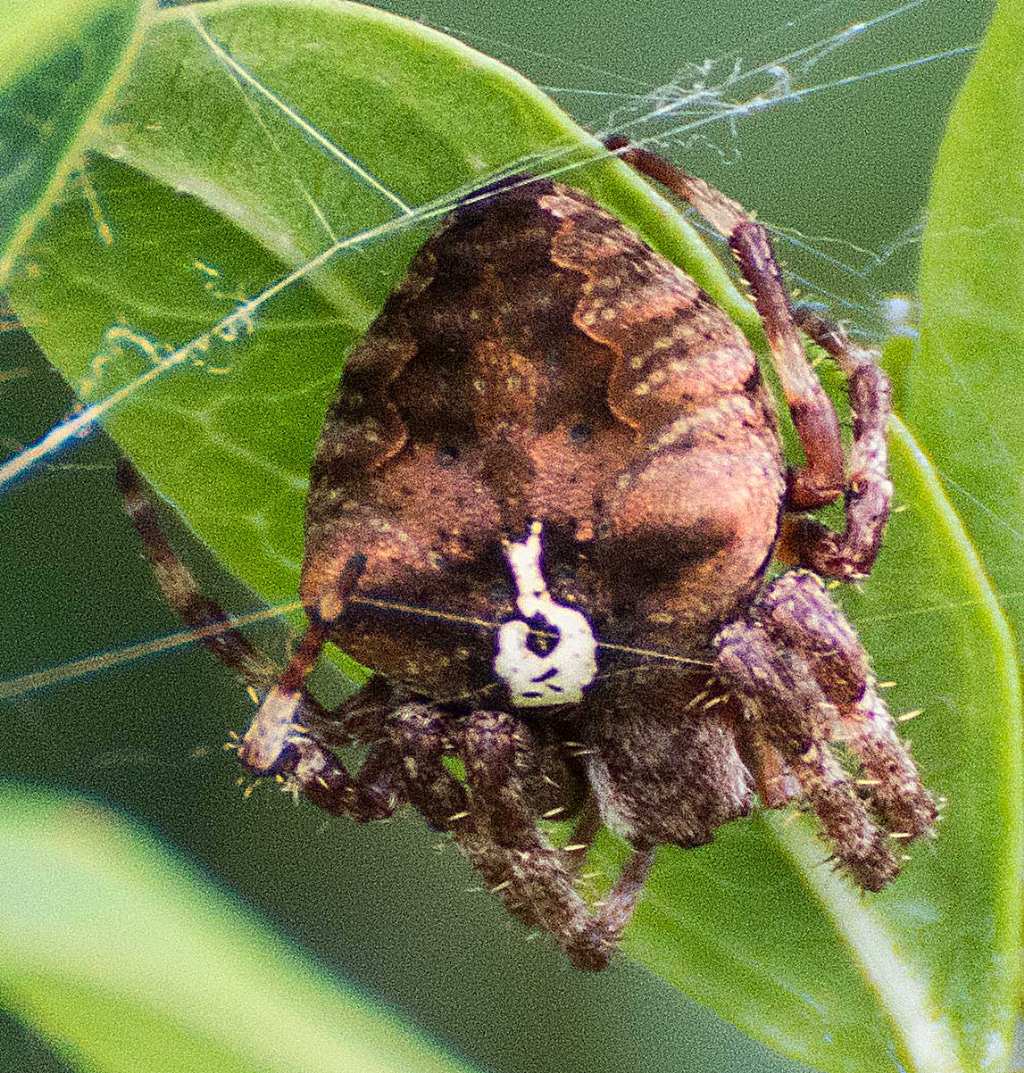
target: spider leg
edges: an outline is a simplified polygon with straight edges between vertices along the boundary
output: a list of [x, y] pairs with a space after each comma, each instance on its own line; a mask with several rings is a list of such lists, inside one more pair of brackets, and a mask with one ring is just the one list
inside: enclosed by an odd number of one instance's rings
[[[265, 696], [239, 748], [240, 761], [256, 775], [282, 774], [294, 759], [291, 747], [294, 729], [301, 726], [299, 710], [315, 707], [302, 685], [315, 665], [329, 636], [330, 626], [314, 616], [283, 671], [250, 644], [231, 626], [223, 610], [200, 592], [194, 576], [176, 554], [163, 534], [152, 503], [145, 492], [137, 471], [125, 460], [118, 466], [117, 479], [127, 511], [142, 540], [145, 552], [166, 599], [187, 625], [197, 630], [202, 643], [246, 682]], [[338, 581], [338, 599], [344, 601], [354, 588], [363, 567], [360, 557], [352, 556]]]
[[[605, 968], [633, 911], [653, 859], [653, 849], [636, 849], [598, 911], [593, 912], [574, 886], [575, 859], [550, 844], [539, 829], [537, 808], [538, 744], [528, 727], [514, 716], [499, 712], [480, 712], [455, 720], [428, 704], [409, 704], [392, 714], [392, 743], [404, 758], [408, 797], [434, 827], [450, 831], [458, 846], [514, 916], [527, 925], [549, 931], [577, 967], [594, 970]], [[458, 753], [466, 764], [466, 788], [443, 766], [443, 756]]]
[[847, 379], [853, 422], [853, 437], [845, 495], [846, 526], [840, 534], [809, 517], [785, 517], [778, 555], [782, 560], [805, 566], [822, 575], [847, 580], [868, 575], [875, 561], [890, 510], [893, 483], [889, 480], [886, 428], [891, 408], [891, 392], [888, 379], [876, 361], [876, 353], [854, 345], [842, 330], [807, 307], [797, 306], [793, 313], [799, 327], [834, 359]]
[[833, 754], [827, 749], [826, 723], [834, 716], [823, 691], [811, 678], [805, 661], [788, 655], [771, 641], [763, 629], [747, 621], [727, 627], [719, 636], [721, 669], [744, 698], [749, 715], [767, 728], [769, 739], [779, 750], [820, 819], [836, 853], [860, 885], [870, 890], [879, 890], [895, 877], [900, 869], [885, 836], [875, 823]]
[[470, 801], [477, 833], [500, 850], [507, 875], [497, 887], [527, 907], [534, 925], [554, 934], [562, 944], [578, 935], [589, 922], [589, 911], [576, 890], [564, 854], [552, 846], [538, 828], [538, 812], [531, 798], [529, 783], [534, 782], [533, 735], [521, 722], [505, 712], [474, 712], [465, 725], [459, 750], [464, 761]]
[[[330, 637], [331, 625], [312, 612], [310, 622], [295, 648], [291, 658], [262, 702], [239, 746], [240, 761], [253, 772], [261, 774], [278, 773], [290, 757], [294, 729], [300, 725], [299, 713], [308, 696], [304, 686], [305, 680], [317, 664], [324, 646]], [[352, 556], [338, 578], [336, 593], [339, 607], [343, 607], [345, 602], [354, 590], [365, 564], [365, 559], [360, 556]]]
[[598, 800], [592, 789], [588, 790], [584, 801], [579, 811], [571, 836], [563, 853], [568, 861], [568, 866], [572, 875], [576, 876], [584, 865], [588, 853], [602, 826], [602, 821]]
[[[729, 241], [761, 316], [790, 411], [805, 454], [806, 465], [790, 472], [787, 493], [787, 509], [801, 511], [823, 506], [845, 492], [846, 526], [839, 534], [811, 518], [785, 518], [778, 556], [787, 562], [807, 567], [825, 576], [849, 580], [868, 575], [875, 560], [889, 513], [892, 488], [889, 478], [885, 430], [890, 410], [890, 385], [873, 352], [853, 345], [841, 329], [805, 306], [792, 309], [766, 231], [734, 201], [649, 151], [629, 146], [623, 138], [612, 137], [605, 144], [634, 168], [658, 181], [691, 204]], [[798, 337], [798, 328], [829, 353], [846, 376], [855, 425], [848, 479], [844, 479], [841, 441], [835, 411], [812, 371]]]
[[[874, 689], [865, 653], [849, 624], [830, 599], [820, 580], [811, 574], [793, 572], [778, 578], [757, 600], [744, 619], [725, 627], [716, 638], [719, 672], [740, 696], [748, 713], [783, 760], [816, 811], [841, 860], [861, 886], [877, 891], [898, 874], [899, 866], [889, 843], [889, 833], [908, 840], [930, 832], [936, 817], [935, 808], [881, 698]], [[852, 780], [831, 749], [837, 741], [845, 745], [859, 762], [866, 778]], [[888, 830], [878, 827], [868, 806], [882, 819]]]
[[443, 759], [456, 753], [453, 738], [459, 731], [456, 717], [429, 703], [411, 702], [394, 709], [389, 718], [389, 737], [395, 752], [399, 755], [406, 797], [433, 829], [450, 833], [457, 846], [472, 866], [480, 873], [491, 892], [498, 894], [511, 914], [530, 928], [543, 926], [534, 913], [532, 905], [511, 876], [508, 853], [478, 830], [466, 788], [445, 766]]
[[738, 721], [736, 727], [736, 741], [737, 749], [752, 777], [763, 807], [770, 809], [782, 807], [800, 795], [800, 787], [789, 769], [781, 752], [772, 742], [762, 726], [753, 720], [744, 718]]
[[576, 776], [545, 749], [533, 729], [516, 716], [500, 711], [475, 711], [462, 725], [457, 747], [465, 765], [467, 783], [477, 828], [497, 844], [508, 848], [522, 845], [525, 831], [530, 836], [537, 833], [536, 823], [539, 818], [559, 818], [571, 813], [578, 788]]
[[891, 830], [916, 838], [930, 832], [937, 815], [934, 801], [925, 790], [905, 744], [900, 739], [888, 708], [876, 689], [865, 652], [852, 627], [832, 601], [819, 578], [806, 572], [791, 572], [780, 577], [758, 602], [763, 622], [777, 643], [796, 646], [807, 658], [813, 674], [838, 709], [839, 718], [835, 728], [835, 739], [842, 742], [859, 761], [870, 790], [869, 799]]
[[658, 181], [673, 193], [690, 203], [728, 242], [751, 291], [756, 309], [761, 316], [776, 369], [805, 457], [805, 464], [789, 473], [787, 500], [792, 509], [806, 510], [832, 503], [844, 488], [844, 463], [838, 421], [833, 407], [808, 362], [790, 307], [789, 299], [766, 230], [735, 201], [652, 152], [631, 145], [621, 135], [605, 139], [605, 145], [636, 170]]
[[504, 712], [475, 712], [466, 723], [461, 749], [478, 829], [507, 850], [510, 876], [517, 895], [526, 899], [538, 923], [551, 933], [577, 967], [595, 970], [605, 967], [631, 916], [653, 859], [653, 849], [636, 849], [611, 891], [594, 913], [577, 891], [574, 880], [577, 862], [550, 844], [538, 827], [537, 795], [534, 787], [538, 749], [533, 733], [521, 720]]
[[264, 699], [241, 749], [255, 736], [263, 744], [268, 738], [260, 719], [269, 699], [290, 690], [295, 702], [289, 702], [288, 720], [272, 728], [277, 738], [276, 753], [247, 766], [260, 773], [281, 773], [322, 809], [364, 821], [390, 816], [400, 803], [393, 774], [394, 760], [389, 748], [381, 744], [373, 745], [358, 776], [353, 777], [337, 759], [311, 736], [306, 726], [345, 724], [348, 711], [362, 719], [367, 699], [376, 711], [380, 683], [374, 680], [336, 711], [330, 713], [301, 687], [307, 662], [320, 648], [305, 637], [286, 670], [254, 646], [233, 626], [222, 608], [202, 593], [193, 574], [171, 546], [162, 529], [152, 501], [137, 470], [123, 459], [117, 469], [117, 483], [123, 497], [127, 514], [137, 530], [159, 586], [170, 606], [210, 652]]
[[307, 799], [328, 813], [345, 816], [362, 823], [389, 818], [403, 802], [400, 779], [396, 769], [396, 759], [391, 749], [383, 745], [374, 746], [366, 756], [357, 775], [353, 777], [334, 755], [311, 739], [294, 733], [289, 742], [295, 754], [288, 766], [286, 780], [294, 784]]
[[117, 465], [116, 480], [127, 514], [141, 538], [144, 552], [165, 600], [206, 649], [235, 673], [238, 679], [262, 694], [272, 687], [280, 672], [278, 664], [258, 650], [234, 627], [221, 607], [202, 593], [194, 575], [172, 548], [164, 533], [151, 498], [137, 469], [123, 458]]

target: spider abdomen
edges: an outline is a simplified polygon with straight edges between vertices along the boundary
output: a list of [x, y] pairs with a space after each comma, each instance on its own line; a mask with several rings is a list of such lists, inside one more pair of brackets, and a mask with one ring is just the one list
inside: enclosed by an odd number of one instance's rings
[[[351, 554], [368, 556], [361, 590], [384, 601], [429, 607], [481, 621], [499, 621], [512, 612], [508, 572], [500, 552], [501, 539], [517, 540], [535, 519], [545, 524], [545, 568], [555, 599], [582, 608], [603, 632], [636, 643], [698, 645], [750, 597], [772, 552], [784, 480], [773, 406], [746, 338], [691, 279], [580, 192], [548, 180], [518, 186], [514, 181], [460, 208], [417, 254], [405, 278], [351, 357], [324, 426], [311, 475], [303, 597], [315, 605]], [[433, 621], [425, 643], [423, 623], [355, 604], [339, 624], [339, 644], [386, 672], [443, 695], [480, 685], [478, 677], [489, 674], [493, 640], [456, 622]], [[449, 654], [468, 649], [473, 654], [460, 674]]]

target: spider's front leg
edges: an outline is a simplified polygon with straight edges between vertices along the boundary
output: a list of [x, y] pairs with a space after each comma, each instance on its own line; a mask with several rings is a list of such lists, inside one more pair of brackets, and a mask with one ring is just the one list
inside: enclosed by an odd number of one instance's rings
[[[303, 705], [298, 709], [287, 738], [286, 754], [281, 759], [284, 778], [313, 803], [325, 811], [363, 822], [389, 818], [406, 799], [396, 756], [389, 742], [373, 738], [365, 729], [368, 713], [379, 721], [389, 707], [380, 703], [378, 679], [374, 679], [344, 704], [328, 713], [308, 711], [311, 718], [303, 719]], [[353, 775], [337, 757], [334, 750], [318, 739], [317, 732], [307, 727], [307, 723], [317, 727], [335, 727], [345, 741], [372, 741], [357, 773]]]
[[[872, 680], [865, 652], [845, 617], [831, 600], [819, 579], [809, 573], [793, 572], [781, 576], [766, 589], [741, 620], [722, 629], [716, 639], [718, 673], [738, 695], [767, 748], [779, 754], [782, 771], [793, 775], [820, 819], [840, 861], [863, 888], [877, 891], [900, 871], [889, 837], [910, 840], [931, 832], [937, 815], [935, 804], [922, 785], [916, 769]], [[853, 781], [832, 750], [838, 742], [848, 747], [866, 776]]]
[[524, 897], [541, 927], [550, 932], [578, 968], [602, 970], [607, 964], [634, 909], [653, 861], [653, 848], [636, 849], [607, 896], [594, 912], [575, 888], [576, 861], [564, 851], [554, 848], [539, 829], [538, 820], [564, 794], [571, 776], [567, 769], [554, 781], [564, 787], [562, 795], [545, 792], [540, 763], [542, 748], [533, 730], [519, 718], [503, 712], [477, 712], [468, 721], [463, 738], [462, 753], [478, 828], [507, 852], [509, 876], [518, 896]]
[[521, 890], [512, 875], [507, 851], [488, 836], [486, 821], [478, 822], [465, 785], [451, 773], [445, 764], [445, 758], [458, 755], [465, 717], [448, 712], [441, 706], [424, 702], [411, 702], [395, 709], [389, 717], [389, 740], [400, 760], [406, 797], [433, 829], [449, 833], [462, 853], [481, 875], [491, 892], [499, 895], [510, 913], [529, 927], [542, 927], [527, 893]]

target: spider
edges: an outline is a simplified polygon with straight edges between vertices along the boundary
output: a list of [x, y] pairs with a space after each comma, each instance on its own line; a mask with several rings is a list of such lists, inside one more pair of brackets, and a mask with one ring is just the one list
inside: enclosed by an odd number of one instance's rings
[[[749, 813], [755, 791], [766, 808], [801, 799], [815, 812], [839, 866], [863, 889], [878, 891], [900, 871], [893, 841], [930, 833], [937, 812], [876, 688], [866, 653], [820, 578], [850, 581], [867, 577], [878, 553], [891, 499], [885, 438], [890, 388], [874, 357], [813, 311], [791, 306], [765, 231], [734, 201], [656, 155], [613, 137], [607, 148], [695, 208], [727, 239], [754, 299], [806, 462], [785, 466], [772, 397], [745, 336], [692, 280], [584, 194], [555, 181], [516, 176], [485, 188], [459, 206], [424, 246], [347, 363], [312, 461], [300, 590], [309, 625], [283, 669], [255, 649], [202, 592], [161, 533], [151, 501], [129, 466], [120, 471], [121, 490], [167, 601], [263, 700], [238, 752], [250, 772], [279, 775], [323, 810], [362, 821], [383, 819], [408, 804], [453, 841], [518, 920], [551, 934], [578, 968], [605, 968], [636, 905], [659, 844], [704, 845], [719, 825]], [[378, 672], [352, 699], [328, 712], [303, 685], [329, 641]], [[579, 866], [602, 823], [626, 840], [632, 852], [606, 898], [593, 905], [580, 893]], [[847, 476], [837, 416], [804, 356], [801, 330], [833, 358], [847, 379], [854, 424]], [[806, 513], [845, 497], [845, 529], [832, 531]], [[337, 750], [350, 742], [367, 747], [358, 773], [348, 771]], [[573, 819], [570, 842], [556, 845], [542, 820]], [[773, 557], [791, 568], [769, 581]]]

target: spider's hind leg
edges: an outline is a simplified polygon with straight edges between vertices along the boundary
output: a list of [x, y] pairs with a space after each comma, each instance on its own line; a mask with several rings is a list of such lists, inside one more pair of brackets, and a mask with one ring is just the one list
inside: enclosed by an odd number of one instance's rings
[[[358, 775], [353, 777], [333, 754], [316, 740], [308, 728], [322, 726], [366, 725], [367, 700], [375, 710], [384, 707], [375, 694], [380, 684], [373, 681], [337, 710], [328, 712], [301, 685], [324, 642], [312, 626], [300, 643], [292, 660], [285, 669], [250, 643], [232, 623], [223, 609], [201, 591], [194, 575], [170, 545], [140, 474], [127, 460], [120, 461], [116, 480], [128, 515], [142, 540], [143, 548], [161, 591], [170, 606], [199, 641], [262, 699], [261, 706], [240, 747], [242, 762], [257, 774], [281, 774], [322, 809], [363, 821], [390, 816], [401, 802], [390, 747], [367, 736], [364, 728], [357, 736], [373, 743]], [[247, 761], [246, 746], [256, 742], [256, 762]], [[346, 719], [350, 711], [356, 718]]]
[[877, 363], [877, 352], [856, 346], [842, 329], [806, 306], [797, 306], [792, 313], [798, 326], [836, 362], [846, 378], [853, 421], [853, 435], [845, 493], [846, 525], [841, 534], [807, 516], [785, 517], [778, 554], [783, 560], [802, 565], [824, 576], [852, 581], [871, 572], [889, 515], [893, 488], [889, 478], [886, 429], [891, 409], [891, 389], [887, 376]]
[[804, 454], [805, 464], [789, 470], [787, 500], [794, 509], [813, 509], [834, 502], [844, 488], [844, 460], [836, 412], [807, 360], [792, 313], [789, 299], [767, 231], [742, 206], [708, 184], [652, 152], [631, 144], [620, 135], [607, 138], [604, 144], [637, 171], [650, 177], [693, 206], [728, 242], [762, 320], [774, 363]]
[[[809, 517], [785, 518], [777, 557], [829, 577], [852, 581], [871, 572], [889, 512], [892, 489], [889, 481], [885, 431], [890, 409], [890, 386], [874, 352], [855, 346], [840, 329], [804, 306], [792, 307], [767, 231], [733, 199], [660, 157], [617, 136], [606, 139], [605, 145], [638, 171], [649, 176], [692, 205], [728, 241], [763, 322], [776, 370], [805, 456], [805, 464], [790, 469], [786, 501], [787, 511], [806, 511], [825, 506], [844, 494], [846, 514], [845, 531], [837, 533]], [[800, 337], [801, 330], [833, 358], [847, 378], [854, 428], [848, 475], [844, 477], [843, 450], [836, 413], [807, 359]]]

